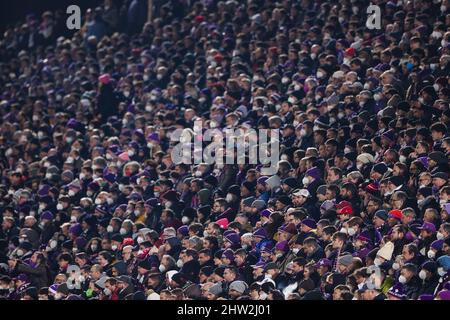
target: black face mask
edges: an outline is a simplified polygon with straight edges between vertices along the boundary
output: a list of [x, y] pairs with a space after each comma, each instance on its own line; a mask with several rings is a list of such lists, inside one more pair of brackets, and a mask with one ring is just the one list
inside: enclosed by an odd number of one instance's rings
[[9, 293], [9, 289], [0, 289], [0, 296], [7, 296]]
[[332, 284], [326, 284], [324, 287], [324, 292], [331, 295], [333, 292], [334, 288]]

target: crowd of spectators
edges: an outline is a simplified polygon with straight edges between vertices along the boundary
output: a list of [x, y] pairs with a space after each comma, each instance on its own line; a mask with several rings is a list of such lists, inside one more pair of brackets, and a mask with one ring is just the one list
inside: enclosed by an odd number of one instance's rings
[[[147, 1], [107, 1], [83, 13], [83, 24], [80, 31], [67, 33], [64, 15], [46, 12], [41, 17], [31, 14], [4, 34], [0, 41], [0, 299], [21, 300], [166, 300], [215, 299], [244, 300], [399, 300], [403, 299], [450, 300], [450, 195], [449, 174], [450, 136], [450, 0], [371, 1], [381, 8], [381, 29], [366, 28], [368, 1], [350, 0], [154, 1], [153, 21], [147, 22]], [[262, 164], [198, 164], [174, 163], [171, 152], [178, 142], [170, 137], [179, 128], [190, 136], [183, 144], [194, 144], [193, 121], [201, 121], [203, 129], [243, 129], [279, 129], [279, 158], [274, 175], [263, 175]]]

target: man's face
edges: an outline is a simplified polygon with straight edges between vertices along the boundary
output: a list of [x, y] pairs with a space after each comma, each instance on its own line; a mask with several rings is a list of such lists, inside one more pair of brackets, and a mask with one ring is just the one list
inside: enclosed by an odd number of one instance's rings
[[377, 293], [375, 290], [366, 290], [362, 295], [363, 300], [372, 300], [376, 297]]
[[342, 242], [340, 239], [336, 238], [332, 240], [332, 247], [335, 249], [341, 248], [343, 243]]
[[297, 263], [293, 263], [292, 268], [293, 272], [296, 274], [297, 274], [303, 271], [304, 267], [301, 265]]
[[168, 222], [169, 218], [166, 212], [164, 211], [163, 211], [160, 218], [161, 222], [164, 224]]
[[244, 257], [241, 255], [235, 255], [235, 262], [237, 266], [239, 266], [243, 265], [243, 264], [245, 261]]
[[116, 285], [113, 285], [108, 282], [105, 283], [105, 288], [109, 289], [110, 290], [112, 291], [110, 292], [114, 292], [116, 289]]
[[310, 245], [306, 245], [305, 247], [304, 245], [304, 250], [307, 254], [311, 254], [314, 253], [315, 247]]
[[2, 223], [2, 228], [3, 230], [7, 230], [11, 228], [12, 226], [11, 222], [8, 220], [4, 220]]
[[227, 282], [230, 282], [234, 280], [235, 278], [235, 274], [228, 269], [225, 269], [223, 277]]
[[208, 224], [208, 225], [205, 230], [206, 230], [209, 235], [213, 235], [215, 234], [215, 230], [213, 226], [213, 224]]
[[200, 265], [204, 265], [209, 259], [209, 255], [208, 257], [205, 253], [200, 253], [198, 257], [198, 258]]
[[395, 241], [400, 239], [403, 238], [403, 233], [400, 233], [397, 228], [394, 228], [391, 234], [391, 240]]
[[277, 200], [275, 206], [277, 210], [282, 210], [285, 206], [283, 203]]
[[232, 298], [236, 298], [242, 295], [241, 294], [241, 293], [233, 289], [231, 289], [229, 290], [229, 294]]
[[331, 190], [327, 189], [326, 191], [326, 195], [325, 196], [327, 200], [332, 200], [334, 198], [334, 194]]
[[129, 260], [131, 257], [132, 250], [131, 248], [127, 248], [122, 251], [122, 256], [125, 261]]
[[222, 211], [219, 202], [214, 202], [212, 210], [215, 213], [220, 213]]
[[300, 206], [306, 202], [306, 198], [302, 196], [293, 196], [292, 198], [292, 202], [295, 204], [293, 205]]
[[376, 227], [378, 228], [384, 225], [384, 221], [378, 217], [375, 216], [373, 219], [373, 222], [375, 226]]
[[407, 247], [405, 246], [402, 251], [402, 255], [407, 261], [412, 259], [414, 256], [414, 255], [410, 253]]
[[367, 212], [370, 214], [374, 213], [378, 208], [378, 205], [373, 201], [369, 201], [367, 205]]
[[95, 268], [92, 267], [90, 270], [90, 276], [94, 279], [96, 280], [99, 279], [100, 275], [101, 275], [99, 271]]
[[330, 183], [332, 183], [338, 180], [339, 178], [339, 176], [335, 174], [333, 170], [328, 170], [327, 182]]
[[253, 278], [256, 279], [261, 276], [263, 275], [263, 268], [254, 268], [252, 274], [253, 272]]

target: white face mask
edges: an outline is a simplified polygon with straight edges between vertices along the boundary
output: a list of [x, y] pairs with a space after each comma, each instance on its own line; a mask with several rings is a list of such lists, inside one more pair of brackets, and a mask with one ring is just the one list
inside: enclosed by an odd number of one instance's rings
[[440, 267], [439, 266], [438, 271], [439, 276], [444, 276], [447, 272], [442, 268], [444, 267]]
[[116, 251], [118, 248], [118, 246], [116, 245], [112, 245], [111, 247], [113, 251]]
[[374, 261], [375, 266], [380, 266], [383, 262], [380, 258], [376, 257]]
[[69, 190], [68, 193], [69, 196], [71, 197], [75, 196], [75, 191], [71, 190]]
[[426, 272], [425, 270], [421, 270], [419, 273], [419, 275], [420, 279], [425, 280], [426, 278]]
[[324, 77], [325, 75], [323, 72], [319, 71], [317, 71], [316, 76], [316, 77], [320, 79]]
[[444, 234], [438, 231], [436, 235], [437, 239], [439, 240], [443, 240], [445, 238]]
[[392, 268], [395, 270], [399, 270], [400, 268], [400, 267], [399, 263], [395, 262], [394, 264], [393, 262]]
[[226, 201], [229, 203], [233, 201], [233, 195], [231, 194], [227, 194], [226, 197]]
[[159, 271], [162, 273], [166, 271], [166, 267], [162, 264], [160, 264], [159, 267]]
[[176, 264], [178, 268], [182, 268], [184, 264], [184, 262], [180, 259], [178, 259]]
[[127, 232], [125, 228], [121, 228], [119, 232], [120, 232], [121, 235], [125, 235]]
[[398, 279], [398, 280], [401, 284], [405, 284], [407, 281], [406, 277], [402, 275], [400, 275]]
[[267, 295], [263, 290], [259, 295], [259, 299], [257, 300], [266, 300], [268, 296]]
[[40, 204], [39, 207], [40, 210], [44, 210], [46, 208], [46, 204]]
[[356, 234], [356, 230], [353, 228], [348, 228], [347, 230], [349, 235], [352, 236]]
[[16, 251], [16, 255], [20, 257], [24, 255], [24, 251], [20, 249]]
[[300, 135], [301, 137], [305, 137], [307, 134], [306, 130], [305, 129], [301, 129], [300, 131]]
[[144, 242], [144, 238], [142, 237], [138, 237], [137, 240], [138, 244], [142, 244], [140, 243]]
[[187, 216], [183, 216], [182, 218], [182, 222], [183, 224], [187, 224], [191, 221], [190, 220]]
[[302, 180], [303, 185], [305, 186], [309, 185], [310, 182], [308, 177], [304, 177]]
[[58, 203], [56, 207], [58, 211], [59, 210], [63, 210], [63, 205], [60, 203]]
[[293, 248], [292, 250], [294, 254], [299, 254], [297, 253], [301, 250], [298, 248]]
[[97, 251], [98, 246], [96, 245], [91, 245], [90, 247], [93, 252]]
[[50, 248], [54, 249], [57, 245], [57, 241], [55, 240], [51, 240], [49, 244]]
[[107, 231], [108, 233], [112, 233], [114, 229], [113, 230], [113, 226], [109, 225], [107, 227]]
[[109, 288], [105, 288], [103, 291], [105, 295], [111, 295], [112, 292], [111, 291]]
[[96, 198], [95, 200], [95, 204], [97, 205], [101, 205], [103, 202], [100, 198]]

